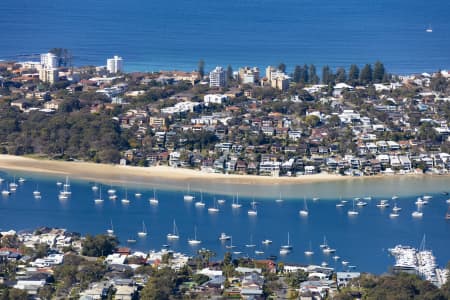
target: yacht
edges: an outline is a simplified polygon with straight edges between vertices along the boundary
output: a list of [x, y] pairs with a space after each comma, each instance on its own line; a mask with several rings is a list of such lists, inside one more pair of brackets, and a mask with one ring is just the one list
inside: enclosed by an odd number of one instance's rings
[[336, 207], [342, 207], [345, 205], [343, 203], [340, 203], [336, 204]]
[[424, 205], [428, 203], [427, 201], [419, 197], [416, 201], [415, 204], [419, 206], [420, 205]]
[[424, 195], [423, 198], [423, 200], [427, 201], [432, 200], [432, 196], [430, 195]]
[[328, 263], [324, 261], [321, 263], [321, 266], [325, 268], [326, 267], [328, 267]]
[[236, 209], [241, 207], [242, 206], [239, 202], [238, 194], [237, 194], [235, 199], [233, 196], [233, 201], [232, 205], [231, 205], [233, 209]]
[[230, 240], [231, 236], [227, 235], [226, 233], [222, 232], [219, 238], [220, 241]]
[[399, 213], [392, 211], [394, 212], [391, 212], [389, 216], [391, 217], [389, 218], [395, 218], [399, 217]]
[[257, 246], [253, 243], [252, 234], [250, 237], [250, 243], [245, 245], [246, 248], [253, 248]]
[[173, 229], [172, 233], [168, 233], [167, 235], [167, 239], [172, 240], [177, 240], [179, 239], [179, 235], [175, 220], [173, 220]]
[[127, 243], [130, 244], [136, 243], [136, 240], [134, 239], [127, 239]]
[[312, 199], [314, 202], [320, 200], [320, 198], [318, 197], [313, 197]]
[[397, 195], [394, 195], [394, 197], [393, 195], [391, 199], [395, 201], [396, 200], [399, 198]]
[[336, 255], [332, 257], [334, 258], [333, 259], [336, 261], [340, 259], [341, 258], [337, 255]]
[[375, 205], [380, 208], [384, 208], [389, 207], [390, 203], [389, 205], [388, 200], [379, 200], [381, 201], [377, 204]]
[[109, 199], [112, 200], [116, 200], [117, 199], [117, 195], [113, 194], [111, 195], [109, 195]]
[[135, 195], [136, 198], [140, 198], [142, 195], [142, 193], [138, 192], [136, 192]]
[[336, 249], [332, 248], [328, 246], [322, 249], [322, 250], [324, 254], [328, 254], [336, 252]]
[[232, 249], [236, 247], [236, 246], [233, 245], [232, 241], [232, 237], [230, 237], [230, 244], [225, 246], [225, 248], [230, 249]]
[[263, 255], [264, 253], [264, 251], [256, 250], [253, 252], [257, 255]]
[[57, 186], [61, 186], [64, 184], [60, 181], [57, 181], [56, 184]]
[[248, 215], [251, 216], [257, 216], [257, 211], [255, 202], [253, 200], [252, 204], [252, 208], [248, 210]]
[[283, 202], [283, 200], [281, 196], [281, 191], [279, 196], [280, 197], [276, 199], [275, 202], [279, 203]]
[[190, 194], [190, 184], [188, 184], [188, 188], [187, 195], [186, 193], [183, 197], [183, 199], [186, 201], [192, 201], [195, 197]]
[[359, 200], [356, 204], [356, 205], [360, 207], [365, 206], [369, 203]]
[[19, 177], [18, 181], [19, 183], [23, 183], [27, 180], [25, 178], [21, 177]]
[[138, 234], [139, 237], [146, 237], [147, 235], [147, 229], [145, 225], [145, 223], [143, 220], [142, 225], [142, 231], [139, 231]]
[[397, 212], [403, 209], [399, 207], [398, 208], [397, 203], [395, 203], [393, 208], [392, 209], [393, 212]]
[[450, 199], [447, 199], [446, 202], [448, 204], [450, 204]]
[[191, 245], [198, 245], [202, 242], [199, 240], [197, 240], [197, 229], [198, 228], [194, 227], [194, 239], [188, 239], [188, 243]]
[[152, 205], [158, 205], [159, 202], [157, 198], [156, 197], [156, 193], [154, 188], [153, 190], [153, 198], [152, 196], [149, 200], [149, 203]]
[[363, 198], [364, 200], [368, 201], [372, 200], [372, 197], [371, 196], [367, 196]]
[[309, 213], [307, 205], [306, 199], [304, 196], [304, 208], [299, 211], [299, 213], [301, 216], [305, 216], [305, 217], [309, 215]]
[[95, 184], [91, 187], [92, 191], [96, 192], [98, 190], [98, 186]]
[[8, 196], [12, 193], [7, 189], [3, 189], [2, 192], [1, 192], [3, 196]]
[[104, 200], [102, 198], [102, 192], [100, 188], [99, 196], [100, 197], [94, 200], [95, 204], [100, 204], [104, 202]]
[[33, 196], [36, 197], [40, 197], [41, 195], [40, 191], [38, 190], [38, 186], [36, 186], [36, 188], [33, 192]]
[[226, 201], [223, 199], [218, 199], [217, 202], [219, 205], [223, 205]]
[[217, 202], [215, 198], [214, 198], [213, 202], [213, 206], [208, 208], [208, 212], [211, 213], [217, 213], [219, 212], [219, 208], [217, 206]]
[[70, 188], [70, 185], [69, 178], [70, 177], [66, 176], [66, 180], [63, 186], [63, 187]]
[[114, 234], [113, 223], [111, 219], [110, 222], [110, 228], [108, 229], [107, 230], [108, 235], [112, 235]]
[[341, 262], [343, 266], [347, 266], [349, 263], [350, 262], [344, 260]]
[[262, 241], [262, 244], [267, 245], [271, 244], [272, 242], [272, 240], [266, 239]]
[[314, 253], [312, 250], [311, 240], [309, 243], [309, 249], [305, 251], [304, 252], [305, 255], [308, 256], [312, 256]]
[[431, 28], [431, 24], [426, 30], [427, 33], [432, 33], [433, 31], [432, 26]]
[[359, 214], [359, 212], [355, 210], [355, 200], [353, 200], [353, 209], [349, 210], [348, 213], [349, 216], [355, 216]]
[[202, 208], [206, 205], [205, 204], [203, 201], [202, 191], [201, 193], [201, 197], [199, 202], [198, 200], [195, 204], [196, 207], [198, 207]]
[[415, 211], [411, 214], [413, 218], [421, 218], [423, 215], [423, 213], [421, 209], [421, 205], [417, 205], [417, 210]]
[[324, 236], [324, 239], [322, 244], [318, 246], [321, 248], [322, 249], [323, 249], [327, 247], [328, 247], [326, 236]]
[[110, 195], [112, 195], [116, 193], [116, 190], [114, 189], [113, 188], [111, 185], [110, 189], [108, 189], [107, 193]]
[[121, 199], [121, 202], [124, 204], [129, 204], [130, 202], [130, 201], [127, 196], [127, 188], [125, 191], [125, 198]]
[[280, 254], [286, 254], [290, 252], [291, 252], [292, 248], [291, 242], [289, 236], [289, 231], [288, 234], [288, 243], [286, 245], [282, 245], [280, 248]]

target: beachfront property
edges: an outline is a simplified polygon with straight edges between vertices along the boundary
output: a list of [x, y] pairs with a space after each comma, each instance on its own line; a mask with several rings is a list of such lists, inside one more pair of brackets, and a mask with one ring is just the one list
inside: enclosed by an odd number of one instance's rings
[[[220, 67], [211, 70], [209, 77], [211, 89], [200, 80], [198, 72], [164, 71], [153, 73], [134, 73], [107, 77], [104, 68], [87, 69], [83, 67], [70, 70], [58, 67], [53, 75], [69, 85], [64, 89], [70, 94], [80, 98], [81, 107], [88, 107], [92, 114], [116, 110], [114, 118], [119, 124], [121, 130], [129, 130], [140, 146], [120, 151], [129, 166], [144, 160], [147, 166], [163, 164], [229, 174], [252, 174], [268, 176], [294, 176], [322, 173], [350, 176], [370, 176], [380, 174], [415, 174], [420, 173], [447, 174], [450, 168], [448, 117], [442, 114], [448, 104], [449, 93], [433, 90], [430, 83], [449, 79], [444, 73], [424, 74], [394, 78], [389, 82], [364, 85], [358, 83], [336, 82], [327, 91], [327, 85], [313, 83], [299, 86], [291, 76], [275, 67], [268, 65], [262, 78], [257, 67], [242, 67], [230, 82], [226, 82], [226, 71]], [[58, 94], [58, 90], [39, 90], [33, 82], [34, 64], [24, 63], [2, 63], [11, 74], [3, 76], [3, 82], [14, 82], [8, 89], [12, 98], [10, 105], [19, 109], [25, 116], [36, 111], [47, 114], [56, 114], [64, 105], [65, 98]], [[46, 66], [52, 70], [56, 63], [54, 54], [44, 54], [37, 66]], [[111, 72], [121, 68], [120, 56], [111, 59]], [[206, 144], [199, 147], [200, 136], [207, 137]], [[144, 139], [153, 146], [149, 149], [141, 143]], [[128, 108], [129, 103], [141, 103], [135, 108]], [[407, 95], [397, 95], [402, 90], [409, 91]], [[226, 151], [218, 145], [231, 145]], [[376, 89], [371, 96], [367, 94], [372, 88]], [[271, 154], [270, 162], [263, 158]], [[224, 88], [219, 94], [216, 87]], [[175, 91], [182, 84], [182, 90]]]

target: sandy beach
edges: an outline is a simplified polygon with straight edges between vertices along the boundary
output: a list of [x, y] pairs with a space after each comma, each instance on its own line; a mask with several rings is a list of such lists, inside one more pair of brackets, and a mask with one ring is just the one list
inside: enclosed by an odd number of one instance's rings
[[4, 155], [0, 155], [0, 169], [25, 172], [41, 173], [58, 176], [68, 176], [81, 179], [96, 181], [121, 182], [146, 180], [191, 181], [206, 181], [237, 184], [284, 184], [319, 182], [360, 179], [357, 177], [349, 177], [330, 174], [323, 174], [307, 175], [299, 177], [277, 177], [246, 175], [230, 175], [206, 172], [166, 166], [144, 167], [126, 166], [102, 164], [74, 161], [60, 161], [30, 158], [20, 156]]

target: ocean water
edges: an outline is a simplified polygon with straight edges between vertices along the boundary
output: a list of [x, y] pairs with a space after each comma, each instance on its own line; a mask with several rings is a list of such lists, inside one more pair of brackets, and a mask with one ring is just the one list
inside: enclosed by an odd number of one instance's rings
[[[126, 1], [112, 0], [80, 1], [30, 0], [1, 0], [0, 5], [0, 21], [1, 35], [0, 59], [18, 59], [17, 55], [26, 55], [45, 52], [54, 47], [68, 48], [73, 52], [75, 65], [104, 65], [107, 57], [117, 54], [124, 57], [126, 71], [171, 69], [194, 70], [200, 58], [205, 60], [207, 70], [217, 65], [232, 66], [254, 65], [262, 67], [283, 62], [292, 70], [295, 64], [315, 64], [319, 67], [328, 64], [333, 67], [348, 66], [353, 63], [360, 65], [378, 60], [383, 61], [390, 72], [403, 74], [450, 68], [450, 21], [448, 17], [450, 2], [439, 0], [411, 0], [407, 2], [398, 0], [370, 0], [366, 1], [350, 0], [335, 1], [291, 0], [187, 0], [155, 1], [133, 0]], [[431, 34], [424, 31], [430, 26], [434, 29]]]
[[[68, 200], [60, 201], [57, 196], [61, 187], [56, 186], [56, 181], [65, 181], [64, 177], [46, 177], [41, 174], [1, 172], [0, 176], [5, 179], [2, 189], [9, 183], [23, 175], [27, 180], [9, 197], [0, 196], [0, 230], [14, 229], [18, 231], [31, 230], [41, 226], [58, 227], [86, 234], [106, 233], [112, 221], [115, 233], [123, 245], [138, 250], [160, 249], [164, 245], [169, 245], [171, 249], [193, 255], [199, 249], [203, 247], [213, 250], [218, 260], [222, 258], [231, 242], [221, 243], [218, 238], [223, 231], [233, 237], [234, 251], [242, 252], [242, 256], [261, 258], [276, 255], [280, 261], [300, 263], [327, 263], [338, 270], [344, 270], [339, 260], [335, 262], [330, 255], [324, 255], [319, 247], [325, 236], [330, 246], [337, 249], [336, 254], [361, 271], [380, 273], [386, 272], [394, 262], [386, 250], [398, 244], [418, 247], [425, 234], [427, 247], [432, 249], [440, 266], [445, 266], [450, 259], [450, 222], [444, 219], [447, 208], [446, 200], [450, 196], [442, 194], [449, 189], [450, 177], [418, 178], [410, 177], [357, 181], [256, 186], [229, 184], [211, 185], [207, 186], [198, 182], [190, 182], [191, 192], [197, 198], [191, 202], [183, 201], [187, 188], [187, 182], [154, 182], [134, 181], [127, 184], [115, 184], [118, 197], [115, 201], [107, 199], [107, 190], [111, 187], [110, 182], [97, 182], [102, 190], [103, 204], [95, 204], [93, 200], [99, 196], [92, 190], [93, 182], [70, 178], [72, 195]], [[382, 209], [375, 206], [380, 199], [390, 199], [393, 194], [399, 195], [397, 203], [402, 209], [398, 218], [394, 219], [389, 218], [390, 208]], [[411, 214], [415, 209], [415, 200], [426, 193], [434, 197], [423, 209], [424, 215], [422, 219], [412, 219]], [[351, 208], [352, 197], [373, 196], [366, 207], [358, 208], [359, 216], [349, 217], [346, 212]], [[175, 242], [168, 241], [165, 236], [171, 231], [175, 219], [181, 238]], [[288, 233], [293, 250], [288, 256], [279, 256], [279, 246], [287, 244]], [[218, 213], [210, 214], [206, 208], [213, 206], [214, 198], [225, 200]], [[188, 238], [194, 238], [194, 228], [197, 228], [197, 238], [203, 242], [197, 247], [191, 247], [188, 243]], [[232, 197], [238, 193], [242, 208], [231, 209]], [[257, 216], [249, 216], [247, 212], [251, 206], [251, 201], [257, 201]], [[301, 217], [298, 211], [304, 207], [304, 197], [307, 201], [309, 217]], [[142, 221], [146, 224], [148, 234], [146, 238], [139, 238], [136, 233], [142, 230]], [[149, 200], [153, 195], [153, 187], [159, 202], [158, 206], [150, 205]], [[349, 201], [343, 209], [335, 207], [341, 198]], [[304, 251], [309, 249], [310, 243], [315, 255], [306, 258]], [[197, 208], [194, 203], [203, 197], [205, 208]], [[33, 191], [38, 188], [43, 196], [38, 200], [33, 197]], [[131, 202], [124, 206], [121, 200], [126, 195]], [[265, 238], [274, 242], [266, 246], [261, 243]], [[135, 244], [127, 244], [127, 239], [137, 239]], [[278, 204], [275, 200], [281, 195], [284, 201]], [[264, 251], [264, 255], [255, 255], [255, 250]], [[244, 245], [254, 243], [256, 248], [248, 248]], [[136, 191], [144, 194], [139, 198], [135, 197]], [[312, 201], [314, 196], [321, 196], [320, 200]]]

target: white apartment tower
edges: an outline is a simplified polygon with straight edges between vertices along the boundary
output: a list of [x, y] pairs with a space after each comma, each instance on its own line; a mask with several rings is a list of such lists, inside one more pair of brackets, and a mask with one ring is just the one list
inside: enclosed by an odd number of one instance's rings
[[217, 66], [214, 70], [211, 71], [209, 75], [210, 83], [210, 87], [224, 87], [226, 84], [226, 71], [221, 67]]
[[112, 58], [107, 59], [107, 71], [110, 73], [115, 73], [122, 72], [123, 70], [123, 61], [122, 57], [116, 56], [115, 56]]
[[56, 55], [52, 53], [44, 53], [46, 54], [41, 54], [40, 57], [42, 68], [46, 69], [50, 69], [57, 68], [58, 66], [58, 60]]

